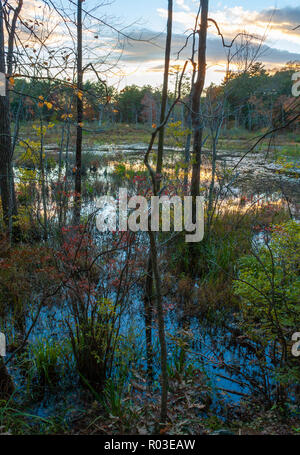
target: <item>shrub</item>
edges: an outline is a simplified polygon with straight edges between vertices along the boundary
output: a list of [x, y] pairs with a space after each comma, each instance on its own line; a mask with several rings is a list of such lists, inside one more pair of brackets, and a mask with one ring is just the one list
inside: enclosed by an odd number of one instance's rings
[[[261, 356], [264, 351], [264, 363], [267, 367], [267, 351], [273, 366], [273, 380], [276, 374], [279, 385], [292, 385], [299, 382], [300, 374], [299, 362], [296, 364], [296, 358], [291, 355], [289, 347], [292, 335], [297, 330], [300, 318], [300, 275], [299, 271], [300, 255], [300, 225], [293, 221], [289, 221], [283, 224], [272, 227], [272, 237], [270, 241], [265, 237], [265, 245], [261, 246], [259, 251], [241, 258], [239, 262], [239, 274], [234, 286], [235, 291], [241, 298], [241, 307], [243, 319], [242, 325], [244, 333], [257, 346]], [[285, 386], [277, 390], [277, 399], [280, 399], [285, 391]]]

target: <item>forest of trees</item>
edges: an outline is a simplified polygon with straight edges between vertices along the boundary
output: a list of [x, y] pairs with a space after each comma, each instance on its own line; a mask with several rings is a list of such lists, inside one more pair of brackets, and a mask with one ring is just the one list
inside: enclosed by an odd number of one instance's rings
[[[291, 92], [291, 76], [300, 69], [300, 62], [290, 62], [281, 68], [270, 72], [264, 69], [263, 63], [255, 63], [244, 72], [240, 73], [233, 72], [227, 76], [221, 86], [210, 85], [201, 99], [204, 104], [206, 97], [213, 97], [216, 102], [226, 99], [225, 108], [225, 123], [250, 130], [255, 130], [272, 125], [272, 121], [282, 115], [282, 122], [287, 120], [290, 104], [294, 101]], [[84, 119], [89, 122], [96, 122], [100, 126], [111, 123], [123, 123], [136, 124], [140, 123], [157, 124], [159, 120], [161, 101], [161, 90], [149, 85], [143, 87], [132, 85], [118, 91], [113, 87], [105, 86], [100, 82], [92, 82], [88, 81], [83, 84], [84, 100]], [[39, 114], [39, 97], [42, 92], [45, 100], [52, 105], [54, 109], [49, 109], [44, 104], [43, 115], [46, 121], [62, 121], [64, 117], [66, 104], [71, 103], [70, 112], [75, 118], [76, 105], [72, 101], [73, 90], [68, 83], [36, 80], [26, 80], [19, 78], [14, 81], [14, 88], [11, 99], [12, 121], [17, 114], [21, 121], [37, 121]], [[174, 110], [172, 116], [175, 121], [182, 121], [186, 123], [186, 110], [183, 103]], [[190, 84], [187, 80], [183, 88], [182, 98], [186, 102], [190, 89]], [[170, 91], [168, 95], [168, 104], [172, 103], [177, 94]], [[19, 99], [21, 93], [23, 106], [19, 107]]]

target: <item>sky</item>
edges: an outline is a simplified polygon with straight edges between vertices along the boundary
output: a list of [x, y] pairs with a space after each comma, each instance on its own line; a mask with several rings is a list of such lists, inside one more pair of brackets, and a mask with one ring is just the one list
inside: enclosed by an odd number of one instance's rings
[[[97, 57], [101, 51], [106, 52], [112, 45], [114, 50], [112, 55], [119, 57], [118, 66], [115, 70], [109, 71], [109, 78], [108, 82], [116, 84], [120, 88], [132, 84], [142, 85], [147, 84], [160, 86], [163, 78], [164, 48], [166, 36], [167, 0], [84, 0], [83, 7], [97, 16], [134, 38], [141, 38], [152, 42], [124, 40], [118, 41], [116, 35], [110, 33], [109, 29], [92, 24], [88, 25], [83, 37], [87, 49], [85, 55], [86, 59]], [[300, 29], [293, 30], [300, 22], [300, 7], [299, 0], [231, 0], [219, 1], [209, 0], [209, 16], [217, 21], [226, 41], [230, 42], [235, 35], [240, 32], [245, 32], [259, 36], [265, 35], [265, 40], [260, 59], [268, 69], [280, 66], [291, 60], [300, 60]], [[199, 4], [199, 0], [174, 0], [172, 60], [172, 65], [182, 65], [185, 59], [191, 57], [188, 49], [177, 58], [178, 51], [182, 48], [189, 30], [193, 26], [196, 12]], [[206, 87], [212, 82], [219, 83], [223, 80], [226, 61], [226, 55], [221, 42], [213, 25], [208, 28], [207, 55], [207, 68]], [[74, 11], [74, 5], [71, 0], [52, 0], [63, 7], [67, 6]], [[43, 0], [24, 0], [24, 7], [29, 9], [35, 7]], [[64, 33], [62, 28], [58, 35]]]

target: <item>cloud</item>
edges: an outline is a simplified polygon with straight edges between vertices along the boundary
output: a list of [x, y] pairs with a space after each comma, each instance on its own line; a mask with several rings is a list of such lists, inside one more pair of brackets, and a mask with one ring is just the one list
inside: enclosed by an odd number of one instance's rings
[[266, 9], [257, 14], [257, 18], [262, 21], [267, 22], [271, 21], [273, 23], [284, 27], [289, 26], [293, 28], [300, 24], [300, 7], [290, 7], [289, 6], [279, 9], [278, 8], [272, 9]]
[[[211, 10], [210, 15], [218, 24], [224, 36], [231, 40], [237, 33], [245, 30], [249, 33], [262, 36], [266, 36], [267, 44], [273, 46], [283, 49], [297, 51], [300, 47], [300, 29], [293, 31], [293, 28], [300, 24], [300, 7], [287, 7], [279, 9], [265, 9], [261, 11], [247, 10], [241, 6], [237, 6], [230, 8], [225, 6], [224, 8]], [[193, 28], [195, 20], [196, 13], [191, 11], [183, 12], [175, 12], [173, 16], [174, 23], [178, 24], [186, 29]], [[208, 32], [208, 36], [216, 36], [217, 32], [214, 26], [210, 25]], [[161, 8], [157, 10], [161, 17], [166, 18], [168, 10]]]
[[176, 0], [176, 4], [182, 8], [183, 9], [187, 11], [190, 11], [190, 7], [187, 5], [185, 5], [185, 0]]
[[[281, 65], [289, 61], [300, 60], [300, 29], [292, 32], [292, 28], [300, 24], [300, 7], [287, 7], [279, 9], [264, 9], [260, 12], [245, 9], [241, 6], [230, 8], [217, 4], [210, 12], [210, 17], [216, 20], [227, 42], [231, 40], [238, 32], [247, 30], [250, 34], [263, 35], [268, 28], [268, 40], [263, 46], [260, 60], [268, 67], [273, 67]], [[120, 43], [117, 36], [107, 30], [100, 30], [96, 22], [90, 21], [84, 32], [85, 54], [85, 60], [102, 61], [103, 73], [106, 67], [113, 67], [112, 62], [118, 62], [118, 57], [122, 58], [116, 74], [120, 75], [120, 65], [125, 75], [132, 78], [132, 83], [142, 75], [144, 81], [151, 83], [155, 81], [161, 82], [161, 74], [163, 70], [166, 34], [146, 29], [127, 30], [128, 34], [140, 41], [126, 40]], [[57, 49], [61, 46], [68, 46], [73, 48], [74, 44], [61, 18], [54, 12], [47, 8], [42, 0], [25, 0], [24, 7], [24, 14], [32, 18], [36, 18], [43, 23], [38, 33], [44, 34], [50, 29], [54, 30], [47, 43], [53, 49]], [[194, 27], [197, 6], [192, 11], [185, 0], [175, 0], [176, 4], [173, 15], [175, 29], [179, 33], [174, 33], [172, 39], [172, 64], [178, 63], [177, 52], [185, 46], [186, 36], [183, 31]], [[226, 54], [214, 25], [210, 24], [207, 43], [208, 79], [212, 73], [219, 73], [220, 78], [225, 66]], [[32, 48], [38, 45], [25, 29], [21, 28], [20, 33], [22, 38], [27, 40]], [[191, 50], [190, 46], [186, 46], [180, 54], [179, 63], [190, 58]], [[167, 16], [167, 10], [163, 8], [158, 8], [157, 13], [166, 20]], [[70, 15], [70, 8], [62, 13]], [[71, 31], [75, 33], [74, 26], [70, 25]], [[195, 4], [199, 5], [199, 0], [195, 0]]]
[[[149, 62], [160, 62], [164, 57], [164, 47], [166, 39], [166, 33], [161, 33], [154, 38], [155, 32], [145, 29], [141, 32], [136, 31], [130, 34], [134, 37], [141, 38], [150, 42], [140, 41], [132, 41], [126, 44], [123, 51], [122, 61], [135, 63], [139, 64]], [[263, 45], [259, 54], [261, 56], [257, 59], [269, 65], [275, 64], [283, 64], [289, 61], [296, 60], [300, 60], [300, 53], [291, 52], [270, 47], [266, 45]], [[226, 54], [220, 39], [209, 35], [207, 42], [207, 59], [210, 64], [215, 64], [225, 62], [226, 58]], [[172, 40], [172, 47], [171, 52], [173, 63], [176, 61], [178, 52], [183, 48], [186, 42], [186, 35], [182, 34], [174, 34]], [[180, 60], [190, 59], [191, 53], [191, 46], [189, 45], [183, 49], [180, 55]]]

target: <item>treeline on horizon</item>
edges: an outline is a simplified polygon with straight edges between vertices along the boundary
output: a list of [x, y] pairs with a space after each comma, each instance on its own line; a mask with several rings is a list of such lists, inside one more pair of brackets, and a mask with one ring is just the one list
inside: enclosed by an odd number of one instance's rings
[[[16, 77], [11, 81], [11, 111], [12, 121], [18, 118], [20, 122], [41, 120], [58, 122], [67, 120], [71, 121], [76, 118], [76, 96], [82, 96], [84, 107], [84, 122], [97, 122], [99, 127], [106, 126], [116, 123], [156, 125], [159, 121], [161, 101], [161, 91], [160, 87], [130, 85], [119, 91], [112, 86], [108, 86], [102, 82], [85, 81], [81, 94], [76, 93], [76, 85], [67, 80], [32, 79]], [[224, 119], [223, 126], [255, 130], [272, 126], [276, 119], [283, 123], [287, 121], [291, 113], [291, 107], [295, 99], [291, 93], [291, 79], [293, 74], [300, 69], [300, 61], [289, 62], [280, 69], [267, 71], [262, 63], [256, 62], [248, 70], [237, 73], [232, 72], [226, 76], [220, 85], [211, 84], [205, 91], [202, 101], [203, 110], [207, 104], [214, 109], [215, 115], [220, 116], [221, 105]], [[184, 76], [181, 95], [183, 103], [178, 103], [172, 115], [171, 121], [180, 121], [186, 125], [188, 100], [190, 95], [190, 81], [188, 76]], [[168, 93], [168, 101], [170, 105], [177, 95], [176, 88]], [[291, 127], [298, 128], [297, 121]]]

